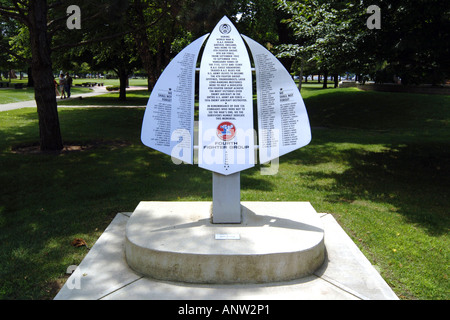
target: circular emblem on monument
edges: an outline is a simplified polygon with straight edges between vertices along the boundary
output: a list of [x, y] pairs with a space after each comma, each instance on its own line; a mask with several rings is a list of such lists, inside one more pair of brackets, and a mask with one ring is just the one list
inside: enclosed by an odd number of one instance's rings
[[230, 122], [228, 122], [227, 121], [219, 124], [217, 128], [217, 134], [220, 139], [224, 141], [226, 141], [230, 140], [234, 138], [236, 129], [234, 125]]
[[231, 32], [231, 26], [227, 24], [223, 24], [219, 27], [219, 31], [223, 34], [227, 34]]

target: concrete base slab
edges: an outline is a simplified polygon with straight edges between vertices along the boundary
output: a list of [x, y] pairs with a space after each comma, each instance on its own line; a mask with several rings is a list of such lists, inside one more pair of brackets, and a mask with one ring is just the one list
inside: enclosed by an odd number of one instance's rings
[[325, 236], [326, 257], [323, 265], [310, 276], [295, 280], [260, 284], [193, 284], [152, 279], [134, 271], [129, 266], [125, 257], [125, 242], [126, 226], [132, 213], [118, 213], [114, 219], [58, 293], [54, 299], [59, 300], [81, 299], [94, 300], [100, 299], [111, 300], [117, 299], [150, 300], [270, 300], [313, 300], [388, 299], [397, 300], [398, 298], [388, 285], [335, 220], [331, 214], [318, 214], [322, 223]]
[[126, 228], [125, 252], [127, 261], [131, 268], [145, 275], [156, 279], [195, 283], [258, 283], [283, 281], [297, 279], [311, 274], [322, 265], [325, 255], [324, 234], [321, 220], [309, 202], [243, 202], [241, 206], [242, 224], [214, 224], [211, 220], [211, 204], [207, 202], [141, 202], [132, 215]]

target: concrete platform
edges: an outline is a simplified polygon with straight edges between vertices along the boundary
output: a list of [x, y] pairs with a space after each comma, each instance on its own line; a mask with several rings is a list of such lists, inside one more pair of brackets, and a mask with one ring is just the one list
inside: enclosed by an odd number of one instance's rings
[[321, 220], [309, 202], [248, 202], [240, 205], [241, 224], [221, 224], [213, 223], [211, 217], [212, 206], [210, 202], [141, 202], [135, 210], [126, 227], [125, 253], [127, 261], [131, 268], [142, 274], [156, 279], [182, 282], [226, 284], [233, 283], [262, 283], [294, 280], [311, 274], [321, 266], [325, 257], [324, 234]]
[[[107, 300], [270, 300], [359, 300], [364, 299], [387, 300], [397, 300], [398, 298], [384, 280], [330, 214], [318, 214], [323, 226], [326, 251], [326, 258], [322, 266], [311, 275], [296, 280], [256, 284], [198, 284], [159, 280], [144, 276], [130, 268], [125, 257], [125, 242], [126, 226], [132, 213], [118, 213], [114, 219], [83, 260], [54, 299], [59, 300], [81, 299], [94, 300], [100, 299]], [[241, 202], [244, 206], [248, 202]]]

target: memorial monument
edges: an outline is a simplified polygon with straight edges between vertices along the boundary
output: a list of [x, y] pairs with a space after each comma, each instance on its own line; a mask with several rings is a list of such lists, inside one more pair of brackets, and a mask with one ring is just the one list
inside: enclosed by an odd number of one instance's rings
[[[260, 163], [267, 163], [287, 153], [307, 145], [311, 139], [309, 120], [302, 98], [291, 76], [279, 61], [265, 48], [253, 40], [240, 34], [228, 18], [223, 17], [211, 33], [200, 37], [181, 51], [166, 68], [151, 93], [143, 120], [141, 139], [145, 145], [171, 156], [174, 162], [194, 164], [194, 149], [198, 149], [198, 167], [211, 171], [213, 176], [213, 202], [141, 202], [131, 217], [127, 226], [125, 252], [128, 263], [135, 270], [159, 279], [208, 283], [265, 282], [294, 279], [311, 273], [321, 265], [324, 259], [323, 229], [317, 214], [308, 202], [240, 202], [240, 171], [253, 167], [258, 159]], [[194, 112], [196, 71], [199, 71], [199, 84], [198, 146], [194, 146]], [[254, 123], [252, 72], [256, 74], [257, 123]], [[197, 66], [200, 51], [204, 47], [199, 70]], [[252, 69], [250, 55], [255, 65]]]

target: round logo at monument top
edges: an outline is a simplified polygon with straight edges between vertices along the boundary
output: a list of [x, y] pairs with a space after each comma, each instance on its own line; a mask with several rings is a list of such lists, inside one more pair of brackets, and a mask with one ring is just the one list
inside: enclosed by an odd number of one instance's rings
[[224, 141], [228, 141], [234, 138], [236, 130], [235, 126], [231, 122], [227, 122], [227, 121], [219, 124], [217, 128], [217, 134], [220, 139]]
[[231, 32], [231, 26], [227, 24], [223, 24], [219, 27], [219, 31], [223, 34], [227, 34]]

